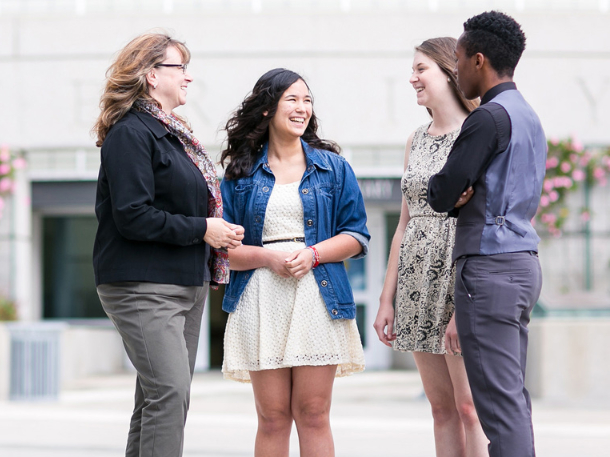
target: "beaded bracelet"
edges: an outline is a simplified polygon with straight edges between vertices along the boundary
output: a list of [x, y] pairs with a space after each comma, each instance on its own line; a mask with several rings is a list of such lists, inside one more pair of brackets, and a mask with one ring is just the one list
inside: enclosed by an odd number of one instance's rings
[[320, 261], [320, 257], [319, 253], [315, 247], [313, 246], [309, 246], [306, 248], [312, 251], [312, 269], [314, 269], [319, 265]]

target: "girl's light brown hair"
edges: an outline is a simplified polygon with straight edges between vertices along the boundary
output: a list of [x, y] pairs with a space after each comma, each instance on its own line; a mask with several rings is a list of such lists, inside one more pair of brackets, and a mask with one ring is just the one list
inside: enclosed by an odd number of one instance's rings
[[[452, 37], [440, 37], [426, 40], [419, 46], [415, 47], [415, 51], [419, 51], [434, 61], [449, 78], [449, 83], [456, 98], [468, 114], [479, 106], [479, 100], [467, 100], [457, 85], [457, 78], [454, 72], [456, 62], [455, 51], [457, 40]], [[428, 108], [428, 112], [432, 115], [431, 111]]]
[[101, 146], [110, 128], [128, 112], [136, 100], [141, 99], [161, 106], [149, 93], [146, 75], [157, 65], [164, 61], [168, 47], [175, 47], [180, 53], [184, 64], [190, 62], [190, 53], [185, 44], [172, 38], [167, 33], [146, 33], [135, 38], [123, 48], [106, 72], [106, 84], [99, 104], [101, 112], [92, 130], [97, 137], [96, 146]]

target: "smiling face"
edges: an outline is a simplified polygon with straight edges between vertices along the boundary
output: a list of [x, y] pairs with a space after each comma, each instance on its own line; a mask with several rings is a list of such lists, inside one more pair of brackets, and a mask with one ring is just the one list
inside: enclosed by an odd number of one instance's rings
[[[169, 114], [173, 109], [186, 103], [187, 87], [189, 83], [193, 80], [188, 71], [184, 71], [179, 67], [170, 67], [158, 66], [153, 69], [149, 75], [149, 83], [153, 86], [150, 91], [150, 95], [161, 104], [163, 111]], [[184, 64], [183, 57], [179, 50], [175, 47], [171, 46], [167, 48], [165, 59], [161, 64], [168, 65], [177, 65]]]
[[417, 94], [417, 103], [432, 110], [440, 104], [446, 102], [447, 98], [452, 96], [451, 87], [448, 81], [448, 75], [442, 71], [438, 64], [424, 53], [417, 51], [414, 56], [412, 74], [409, 80]]
[[458, 40], [455, 53], [457, 59], [455, 72], [457, 76], [457, 80], [459, 88], [467, 99], [472, 100], [482, 95], [479, 88], [480, 80], [480, 72], [477, 67], [477, 53], [469, 57], [467, 55], [465, 49], [459, 40]]
[[287, 89], [282, 95], [279, 100], [276, 111], [269, 125], [269, 133], [270, 137], [278, 137], [288, 139], [300, 138], [304, 133], [307, 127], [312, 114], [312, 99], [307, 86], [302, 80], [298, 80]]

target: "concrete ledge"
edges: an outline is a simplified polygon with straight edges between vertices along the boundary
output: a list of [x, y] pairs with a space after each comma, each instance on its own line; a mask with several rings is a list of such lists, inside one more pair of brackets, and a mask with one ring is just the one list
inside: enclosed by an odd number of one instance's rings
[[602, 405], [610, 405], [610, 317], [548, 317], [531, 320], [530, 327], [526, 383], [532, 396], [552, 401], [587, 403]]
[[102, 326], [72, 325], [64, 331], [61, 337], [61, 388], [72, 382], [85, 377], [94, 375], [115, 374], [125, 370], [124, 357], [124, 350], [121, 338], [112, 324], [108, 323], [110, 325]]
[[0, 401], [8, 398], [10, 378], [10, 339], [8, 331], [4, 323], [0, 321]]
[[[559, 403], [587, 404], [601, 406], [610, 406], [610, 317], [589, 317], [568, 316], [556, 317], [533, 318], [529, 326], [529, 341], [526, 383], [532, 397]], [[416, 369], [411, 353], [392, 352], [392, 368]]]
[[412, 352], [404, 352], [392, 350], [392, 362], [391, 369], [418, 370], [414, 360]]
[[[60, 389], [64, 389], [75, 381], [90, 376], [114, 374], [126, 371], [124, 352], [122, 341], [118, 333], [109, 321], [102, 320], [89, 323], [83, 322], [68, 322], [64, 329], [60, 329], [59, 362]], [[0, 322], [0, 401], [9, 398], [10, 388], [10, 353], [11, 349], [10, 334], [7, 323]], [[32, 322], [34, 326], [38, 322]]]

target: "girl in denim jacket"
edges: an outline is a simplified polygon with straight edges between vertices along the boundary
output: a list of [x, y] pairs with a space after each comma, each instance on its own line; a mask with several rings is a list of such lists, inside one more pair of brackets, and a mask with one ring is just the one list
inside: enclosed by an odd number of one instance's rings
[[244, 382], [252, 382], [259, 422], [254, 456], [287, 456], [292, 422], [296, 423], [302, 456], [334, 456], [334, 447], [329, 421], [332, 387], [335, 376], [343, 376], [364, 370], [364, 356], [355, 320], [355, 306], [343, 260], [365, 256], [368, 249], [368, 234], [363, 200], [353, 170], [341, 156], [335, 143], [318, 138], [312, 97], [302, 77], [288, 69], [274, 69], [263, 75], [227, 124], [228, 143], [220, 161], [228, 163], [221, 187], [225, 205], [224, 217], [228, 222], [243, 225], [246, 231], [242, 246], [230, 252], [231, 280], [226, 291], [222, 309], [230, 313], [225, 334], [223, 373], [226, 378]]

